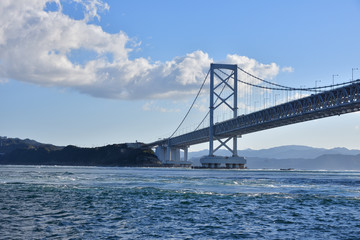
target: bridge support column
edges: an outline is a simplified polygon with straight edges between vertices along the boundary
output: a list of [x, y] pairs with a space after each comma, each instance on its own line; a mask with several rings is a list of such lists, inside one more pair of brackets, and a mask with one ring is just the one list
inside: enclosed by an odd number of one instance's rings
[[155, 154], [162, 163], [164, 163], [166, 160], [165, 161], [166, 157], [167, 148], [163, 146], [157, 146], [155, 150]]
[[166, 155], [165, 162], [168, 161], [172, 160], [171, 159], [171, 148], [168, 146], [167, 145], [166, 151]]
[[237, 149], [237, 136], [233, 137], [233, 145], [232, 156], [234, 157], [238, 156]]
[[188, 161], [188, 147], [183, 147], [184, 153], [184, 160], [180, 160], [180, 148], [173, 147], [167, 146], [160, 146], [156, 147], [155, 153], [158, 158], [162, 163], [164, 166], [173, 167], [190, 167], [192, 163]]
[[170, 158], [166, 160], [169, 161], [180, 161], [180, 149], [178, 148], [170, 148]]
[[184, 147], [183, 151], [184, 149], [184, 159], [182, 160], [187, 161], [188, 161], [188, 147]]

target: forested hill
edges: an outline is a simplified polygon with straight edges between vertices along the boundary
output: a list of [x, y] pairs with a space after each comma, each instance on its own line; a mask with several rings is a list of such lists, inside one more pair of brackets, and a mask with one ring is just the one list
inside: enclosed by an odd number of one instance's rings
[[28, 139], [24, 140], [1, 137], [0, 146], [0, 164], [27, 165], [55, 165], [78, 166], [134, 166], [138, 167], [149, 166], [160, 166], [160, 162], [151, 149], [146, 149], [136, 148], [129, 144], [115, 144], [102, 147], [88, 148], [82, 148], [74, 146], [60, 147], [52, 145], [39, 143]]
[[0, 153], [5, 154], [7, 154], [15, 150], [20, 149], [35, 149], [41, 147], [46, 149], [50, 151], [55, 150], [59, 150], [63, 148], [63, 147], [51, 145], [52, 144], [46, 144], [40, 143], [36, 141], [28, 139], [24, 139], [24, 140], [18, 138], [14, 138], [0, 137]]

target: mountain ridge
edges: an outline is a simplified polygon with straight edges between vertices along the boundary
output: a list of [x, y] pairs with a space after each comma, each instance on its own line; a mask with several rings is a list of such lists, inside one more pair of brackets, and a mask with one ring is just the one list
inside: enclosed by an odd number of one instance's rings
[[[315, 148], [307, 146], [295, 145], [288, 145], [272, 148], [258, 150], [248, 149], [238, 151], [238, 156], [244, 156], [247, 160], [246, 166], [250, 169], [284, 169], [291, 168], [309, 170], [360, 170], [360, 150], [355, 149], [339, 148], [326, 149], [324, 148]], [[200, 150], [202, 151], [192, 152], [189, 153], [189, 158], [195, 166], [200, 166], [200, 157], [208, 154], [208, 150]], [[226, 150], [218, 150], [215, 155], [227, 156], [231, 154]]]
[[[270, 158], [279, 159], [298, 158], [302, 158], [311, 159], [316, 158], [322, 155], [329, 154], [355, 155], [360, 154], [360, 150], [354, 149], [348, 149], [344, 147], [338, 147], [329, 149], [323, 148], [316, 148], [308, 146], [298, 145], [286, 145], [284, 146], [280, 146], [271, 148], [255, 150], [251, 149], [238, 150], [238, 155], [246, 157], [253, 157]], [[208, 154], [208, 150], [199, 150], [201, 151], [189, 152], [189, 158], [196, 157], [200, 157]], [[224, 156], [229, 155], [229, 151], [221, 149], [216, 152], [216, 155]]]

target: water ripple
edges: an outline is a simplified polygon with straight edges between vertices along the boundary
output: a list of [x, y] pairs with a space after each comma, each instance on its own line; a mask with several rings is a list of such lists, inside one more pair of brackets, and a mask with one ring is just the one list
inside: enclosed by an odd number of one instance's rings
[[17, 167], [10, 166], [0, 171], [0, 239], [261, 239], [265, 238], [276, 239], [357, 239], [360, 234], [360, 173], [328, 172], [299, 172], [285, 173], [277, 171], [217, 171], [173, 169], [99, 168], [80, 168], [54, 167], [38, 168], [30, 166]]

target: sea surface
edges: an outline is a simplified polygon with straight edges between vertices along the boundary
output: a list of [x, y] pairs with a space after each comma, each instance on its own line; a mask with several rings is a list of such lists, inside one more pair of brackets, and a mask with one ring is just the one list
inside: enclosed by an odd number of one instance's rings
[[32, 166], [0, 166], [0, 239], [360, 239], [360, 171], [288, 171], [266, 170], [218, 170], [159, 168], [120, 168], [86, 167]]

